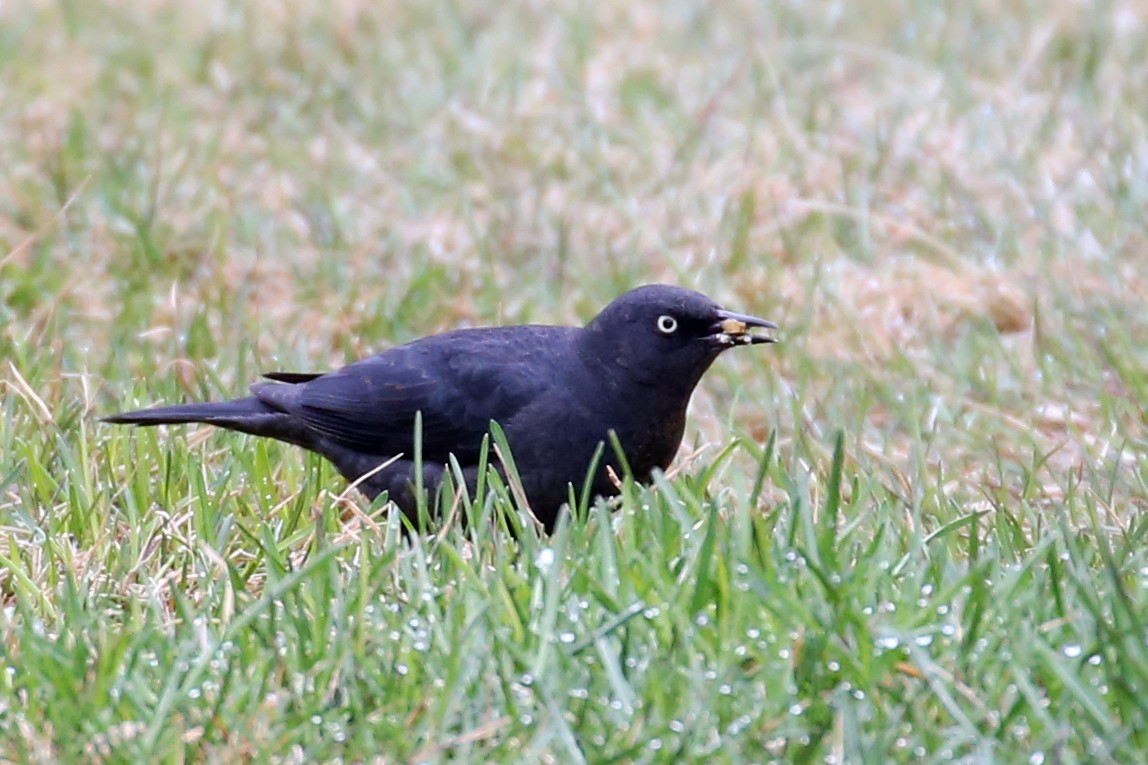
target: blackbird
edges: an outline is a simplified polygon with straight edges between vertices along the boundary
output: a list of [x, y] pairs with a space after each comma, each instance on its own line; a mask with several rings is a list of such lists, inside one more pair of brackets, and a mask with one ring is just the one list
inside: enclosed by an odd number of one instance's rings
[[227, 401], [160, 407], [112, 415], [105, 422], [138, 425], [202, 423], [291, 443], [324, 456], [372, 500], [383, 492], [413, 520], [417, 509], [415, 436], [416, 416], [421, 413], [422, 487], [433, 493], [441, 484], [453, 453], [472, 492], [477, 479], [480, 450], [493, 420], [502, 428], [532, 513], [551, 530], [571, 490], [582, 491], [601, 444], [605, 445], [588, 486], [596, 497], [618, 493], [607, 467], [622, 472], [610, 434], [614, 434], [633, 477], [643, 483], [670, 463], [682, 441], [687, 405], [700, 378], [723, 351], [736, 346], [775, 342], [771, 333], [753, 334], [752, 329], [776, 330], [771, 321], [727, 311], [701, 293], [672, 286], [647, 284], [620, 295], [584, 327], [529, 325], [456, 330], [419, 339], [328, 373], [269, 373], [250, 387], [250, 397]]

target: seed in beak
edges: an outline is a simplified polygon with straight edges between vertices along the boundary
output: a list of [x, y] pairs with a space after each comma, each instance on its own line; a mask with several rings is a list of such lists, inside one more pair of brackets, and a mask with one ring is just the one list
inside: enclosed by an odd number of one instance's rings
[[742, 335], [747, 332], [748, 328], [746, 323], [737, 319], [731, 318], [726, 318], [721, 321], [720, 326], [722, 333], [730, 335]]

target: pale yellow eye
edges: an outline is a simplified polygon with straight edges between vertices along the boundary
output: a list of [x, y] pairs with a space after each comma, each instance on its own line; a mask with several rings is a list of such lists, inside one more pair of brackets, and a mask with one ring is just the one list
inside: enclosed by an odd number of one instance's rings
[[656, 324], [658, 331], [667, 335], [673, 334], [678, 329], [678, 323], [676, 319], [669, 315], [662, 315], [658, 317]]

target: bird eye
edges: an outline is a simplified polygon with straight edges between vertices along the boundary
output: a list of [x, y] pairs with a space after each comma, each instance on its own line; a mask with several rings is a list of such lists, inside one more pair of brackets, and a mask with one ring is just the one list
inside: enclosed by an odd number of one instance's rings
[[667, 335], [674, 333], [678, 327], [678, 323], [675, 318], [669, 315], [662, 315], [658, 317], [656, 324], [658, 331]]

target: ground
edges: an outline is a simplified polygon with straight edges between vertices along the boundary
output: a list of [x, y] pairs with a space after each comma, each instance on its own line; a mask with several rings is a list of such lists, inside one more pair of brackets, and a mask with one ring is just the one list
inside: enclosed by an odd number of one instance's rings
[[[1148, 312], [1148, 6], [1140, 0], [1019, 2], [554, 2], [225, 0], [25, 0], [0, 7], [0, 761], [26, 762], [731, 763], [806, 762], [1130, 763], [1148, 761], [1148, 515]], [[203, 428], [133, 431], [99, 424], [97, 416], [131, 406], [238, 395], [263, 369], [322, 370], [392, 344], [459, 325], [582, 322], [624, 289], [651, 280], [680, 284], [781, 324], [781, 344], [722, 357], [695, 395], [684, 449], [668, 475], [543, 537], [518, 514], [506, 486], [457, 505], [441, 534], [404, 537], [399, 520], [373, 510], [318, 459], [288, 447]]]

